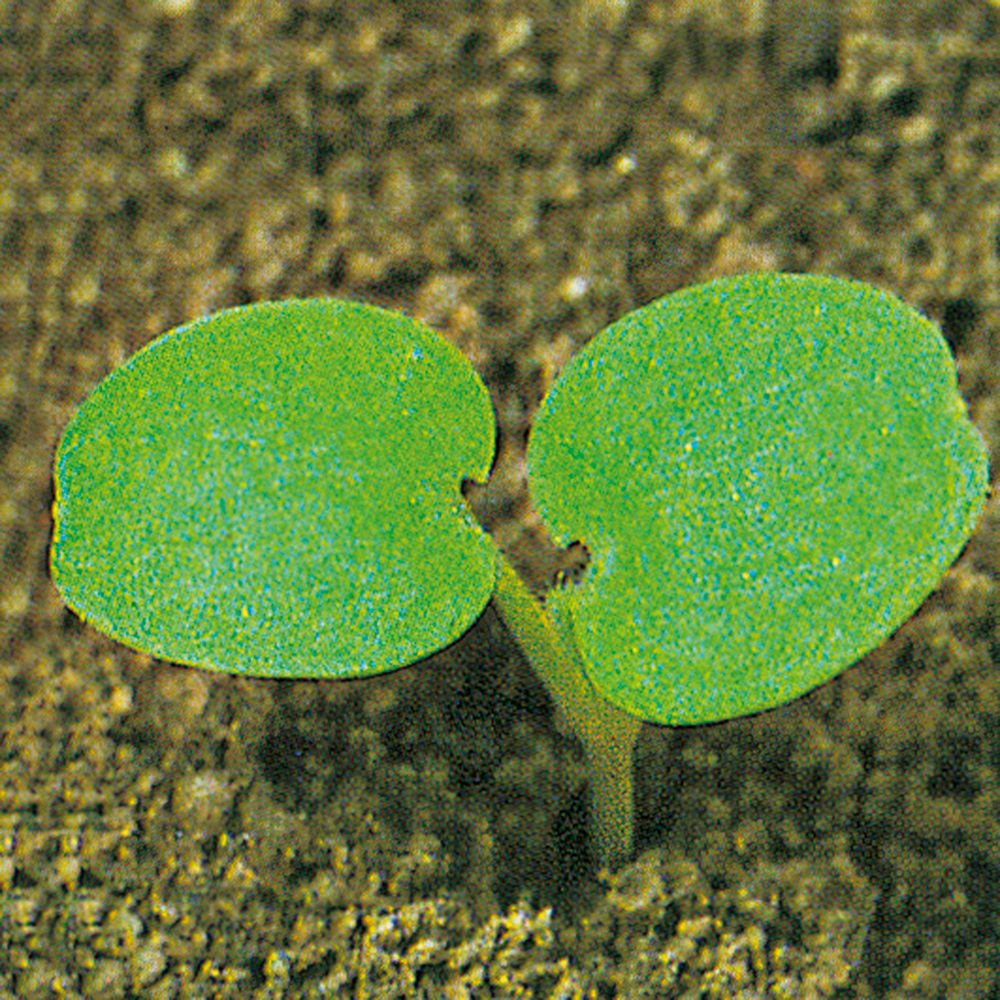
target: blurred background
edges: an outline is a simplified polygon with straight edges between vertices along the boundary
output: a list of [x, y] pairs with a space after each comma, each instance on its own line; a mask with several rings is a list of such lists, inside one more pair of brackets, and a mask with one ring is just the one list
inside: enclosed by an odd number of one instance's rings
[[634, 307], [709, 277], [761, 269], [834, 273], [887, 287], [937, 321], [956, 356], [961, 390], [996, 462], [1000, 430], [1000, 6], [993, 0], [704, 0], [567, 0], [393, 3], [239, 0], [0, 0], [0, 997], [672, 997], [676, 996], [981, 998], [1000, 997], [1000, 837], [997, 512], [994, 504], [942, 589], [879, 652], [809, 697], [760, 717], [691, 730], [647, 729], [640, 746], [638, 860], [622, 872], [595, 874], [587, 865], [584, 764], [490, 609], [464, 639], [416, 668], [368, 683], [282, 683], [220, 677], [152, 661], [94, 633], [63, 609], [46, 571], [53, 449], [72, 412], [105, 374], [169, 327], [226, 306], [273, 298], [330, 295], [371, 301], [422, 318], [465, 352], [490, 388], [500, 424], [495, 472], [471, 502], [529, 579], [542, 585], [562, 563], [532, 513], [523, 456], [532, 414], [560, 369], [595, 332]]

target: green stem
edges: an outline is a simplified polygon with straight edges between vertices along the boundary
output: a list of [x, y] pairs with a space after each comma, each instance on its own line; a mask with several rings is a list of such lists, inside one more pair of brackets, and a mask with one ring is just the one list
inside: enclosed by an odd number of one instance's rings
[[554, 618], [530, 592], [501, 553], [497, 586], [493, 598], [500, 615], [585, 748], [591, 779], [594, 838], [601, 863], [613, 868], [628, 860], [632, 849], [633, 821], [633, 795], [632, 772], [634, 747], [642, 724], [640, 720], [622, 711], [601, 696], [587, 677], [568, 622]]

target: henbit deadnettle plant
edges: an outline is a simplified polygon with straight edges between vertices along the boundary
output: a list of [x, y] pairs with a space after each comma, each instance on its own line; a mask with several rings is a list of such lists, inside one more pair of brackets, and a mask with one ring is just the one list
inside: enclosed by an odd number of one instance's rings
[[52, 576], [67, 604], [109, 636], [164, 659], [221, 671], [287, 678], [355, 678], [394, 670], [443, 647], [461, 635], [492, 600], [586, 749], [591, 772], [596, 845], [602, 862], [627, 859], [632, 843], [632, 753], [642, 720], [671, 725], [707, 723], [774, 708], [827, 681], [884, 640], [932, 591], [973, 530], [988, 488], [987, 454], [957, 391], [953, 360], [937, 328], [896, 297], [864, 284], [825, 277], [763, 273], [720, 280], [671, 294], [614, 322], [577, 354], [542, 404], [529, 441], [532, 494], [555, 541], [585, 543], [592, 560], [579, 584], [553, 587], [544, 603], [533, 597], [462, 501], [461, 482], [487, 478], [496, 431], [488, 392], [465, 358], [430, 329], [405, 316], [363, 304], [326, 299], [275, 302], [228, 309], [173, 330], [141, 351], [97, 387], [67, 427], [56, 456]]

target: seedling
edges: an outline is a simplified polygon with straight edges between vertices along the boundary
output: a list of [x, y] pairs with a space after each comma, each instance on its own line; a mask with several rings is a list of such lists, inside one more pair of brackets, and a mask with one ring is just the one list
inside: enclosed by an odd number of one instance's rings
[[56, 456], [52, 575], [65, 601], [83, 618], [125, 644], [178, 663], [269, 677], [351, 678], [388, 672], [442, 648], [464, 632], [492, 599], [586, 748], [591, 769], [595, 834], [601, 859], [612, 864], [628, 856], [632, 837], [632, 753], [642, 720], [681, 726], [727, 719], [779, 706], [828, 680], [883, 641], [932, 591], [975, 527], [989, 483], [984, 445], [965, 413], [948, 347], [936, 327], [894, 296], [863, 284], [824, 277], [756, 273], [689, 288], [634, 311], [599, 334], [574, 358], [538, 410], [528, 454], [534, 500], [556, 542], [584, 541], [592, 557], [581, 582], [552, 588], [543, 604], [531, 594], [465, 506], [459, 484], [488, 475], [496, 432], [488, 392], [465, 358], [432, 330], [398, 313], [338, 300], [296, 300], [232, 308], [177, 328], [146, 347], [94, 389], [65, 431]]

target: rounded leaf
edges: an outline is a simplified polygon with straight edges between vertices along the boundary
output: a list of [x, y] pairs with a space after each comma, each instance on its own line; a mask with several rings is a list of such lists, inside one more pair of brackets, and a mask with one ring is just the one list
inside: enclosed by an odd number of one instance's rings
[[487, 391], [463, 355], [428, 328], [402, 315], [362, 304], [331, 300], [290, 300], [229, 309], [176, 329], [146, 347], [98, 386], [66, 429], [55, 459], [55, 528], [51, 554], [52, 575], [66, 603], [99, 629], [131, 646], [173, 661], [235, 672], [284, 677], [357, 676], [391, 670], [444, 646], [470, 626], [489, 600], [495, 579], [494, 545], [466, 511], [459, 489], [463, 476], [483, 478], [491, 465], [495, 424]]
[[935, 326], [895, 297], [865, 284], [823, 277], [761, 274], [724, 279], [674, 294], [630, 314], [604, 331], [574, 358], [541, 407], [528, 449], [533, 493], [549, 529], [560, 540], [582, 539], [594, 557], [582, 586], [556, 599], [572, 606], [574, 634], [595, 686], [619, 707], [648, 720], [676, 725], [721, 720], [777, 706], [822, 683], [881, 643], [931, 592], [974, 528], [987, 490], [987, 461], [982, 441], [966, 415], [948, 348]]

